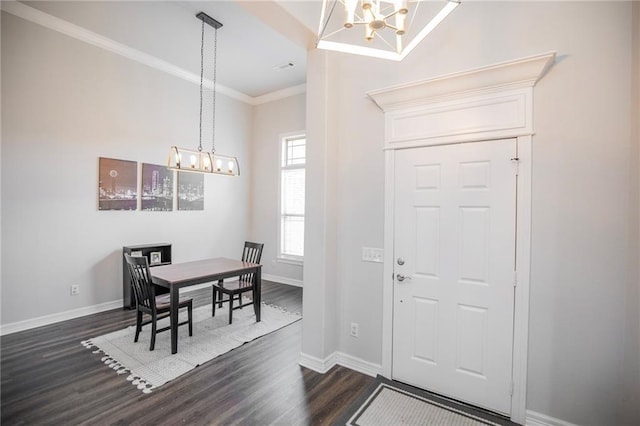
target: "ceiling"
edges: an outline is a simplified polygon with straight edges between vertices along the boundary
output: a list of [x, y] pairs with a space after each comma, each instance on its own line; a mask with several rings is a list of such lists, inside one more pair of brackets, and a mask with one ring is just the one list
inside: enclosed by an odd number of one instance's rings
[[[224, 25], [218, 31], [218, 49], [217, 82], [221, 85], [255, 98], [305, 84], [306, 78], [306, 51], [313, 43], [322, 2], [318, 0], [294, 1], [246, 1], [104, 1], [69, 1], [65, 2], [39, 1], [23, 1], [26, 5], [170, 63], [199, 76], [200, 63], [201, 22], [194, 16], [201, 10]], [[206, 61], [212, 59], [213, 45], [213, 28], [205, 25], [205, 77], [212, 78], [213, 67], [206, 65]]]

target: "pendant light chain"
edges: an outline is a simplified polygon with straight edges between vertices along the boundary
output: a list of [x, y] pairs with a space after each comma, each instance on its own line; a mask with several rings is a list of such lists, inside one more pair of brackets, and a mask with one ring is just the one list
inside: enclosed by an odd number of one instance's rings
[[[237, 157], [215, 153], [217, 94], [217, 61], [218, 29], [224, 25], [202, 11], [195, 15], [201, 22], [200, 74], [199, 111], [199, 138], [197, 148], [182, 148], [175, 145], [171, 146], [167, 166], [168, 170], [186, 171], [207, 174], [214, 174], [230, 176], [240, 176], [240, 168]], [[206, 148], [203, 152], [202, 141], [208, 137], [208, 132], [203, 128], [209, 125], [205, 121], [207, 113], [205, 103], [209, 103], [208, 98], [208, 89], [212, 89], [212, 114], [211, 153]], [[211, 36], [210, 30], [205, 29], [205, 23], [214, 29], [214, 40], [213, 52], [209, 51], [210, 46], [205, 46], [205, 36]], [[205, 77], [205, 59], [207, 62], [206, 66], [210, 66], [210, 57], [213, 53], [213, 75], [211, 77], [211, 71], [207, 71], [209, 77]]]
[[200, 90], [200, 109], [199, 118], [200, 116], [199, 123], [199, 142], [198, 151], [201, 152], [202, 150], [202, 128], [203, 106], [203, 86], [204, 64], [204, 33], [205, 29], [204, 26], [205, 22], [202, 19], [201, 36], [201, 55]]
[[212, 127], [212, 147], [211, 152], [214, 153], [215, 151], [215, 138], [216, 122], [215, 118], [216, 114], [216, 93], [217, 71], [217, 34], [218, 28], [215, 28], [214, 35], [214, 44], [213, 67], [213, 111], [212, 116], [213, 114]]

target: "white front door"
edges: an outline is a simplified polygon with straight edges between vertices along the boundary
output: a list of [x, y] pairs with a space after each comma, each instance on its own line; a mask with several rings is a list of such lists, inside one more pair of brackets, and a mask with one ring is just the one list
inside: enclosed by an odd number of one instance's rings
[[511, 414], [512, 353], [514, 309], [516, 202], [516, 139], [502, 140], [397, 150], [395, 160], [393, 357], [392, 374], [394, 379], [501, 413]]

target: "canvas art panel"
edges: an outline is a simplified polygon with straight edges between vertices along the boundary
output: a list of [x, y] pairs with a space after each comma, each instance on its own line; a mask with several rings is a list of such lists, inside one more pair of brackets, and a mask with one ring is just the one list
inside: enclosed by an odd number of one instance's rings
[[198, 173], [182, 172], [178, 172], [178, 210], [204, 210], [204, 175]]
[[99, 157], [99, 199], [98, 204], [99, 210], [137, 210], [137, 162], [131, 161]]
[[165, 166], [143, 163], [142, 166], [141, 192], [141, 210], [152, 211], [172, 211], [174, 202], [174, 172], [170, 170]]

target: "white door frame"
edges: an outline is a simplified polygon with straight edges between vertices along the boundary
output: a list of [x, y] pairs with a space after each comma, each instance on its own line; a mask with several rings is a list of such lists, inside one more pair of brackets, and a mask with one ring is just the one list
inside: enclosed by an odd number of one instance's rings
[[514, 310], [513, 369], [513, 391], [511, 403], [511, 421], [524, 424], [526, 417], [526, 404], [531, 238], [531, 182], [533, 119], [533, 87], [552, 65], [555, 59], [555, 51], [491, 66], [415, 83], [375, 91], [368, 94], [385, 113], [385, 202], [383, 302], [382, 369], [384, 377], [392, 378], [393, 289], [394, 253], [394, 213], [395, 149], [509, 138], [517, 138], [519, 168], [517, 183], [517, 197], [516, 258], [517, 280]]

